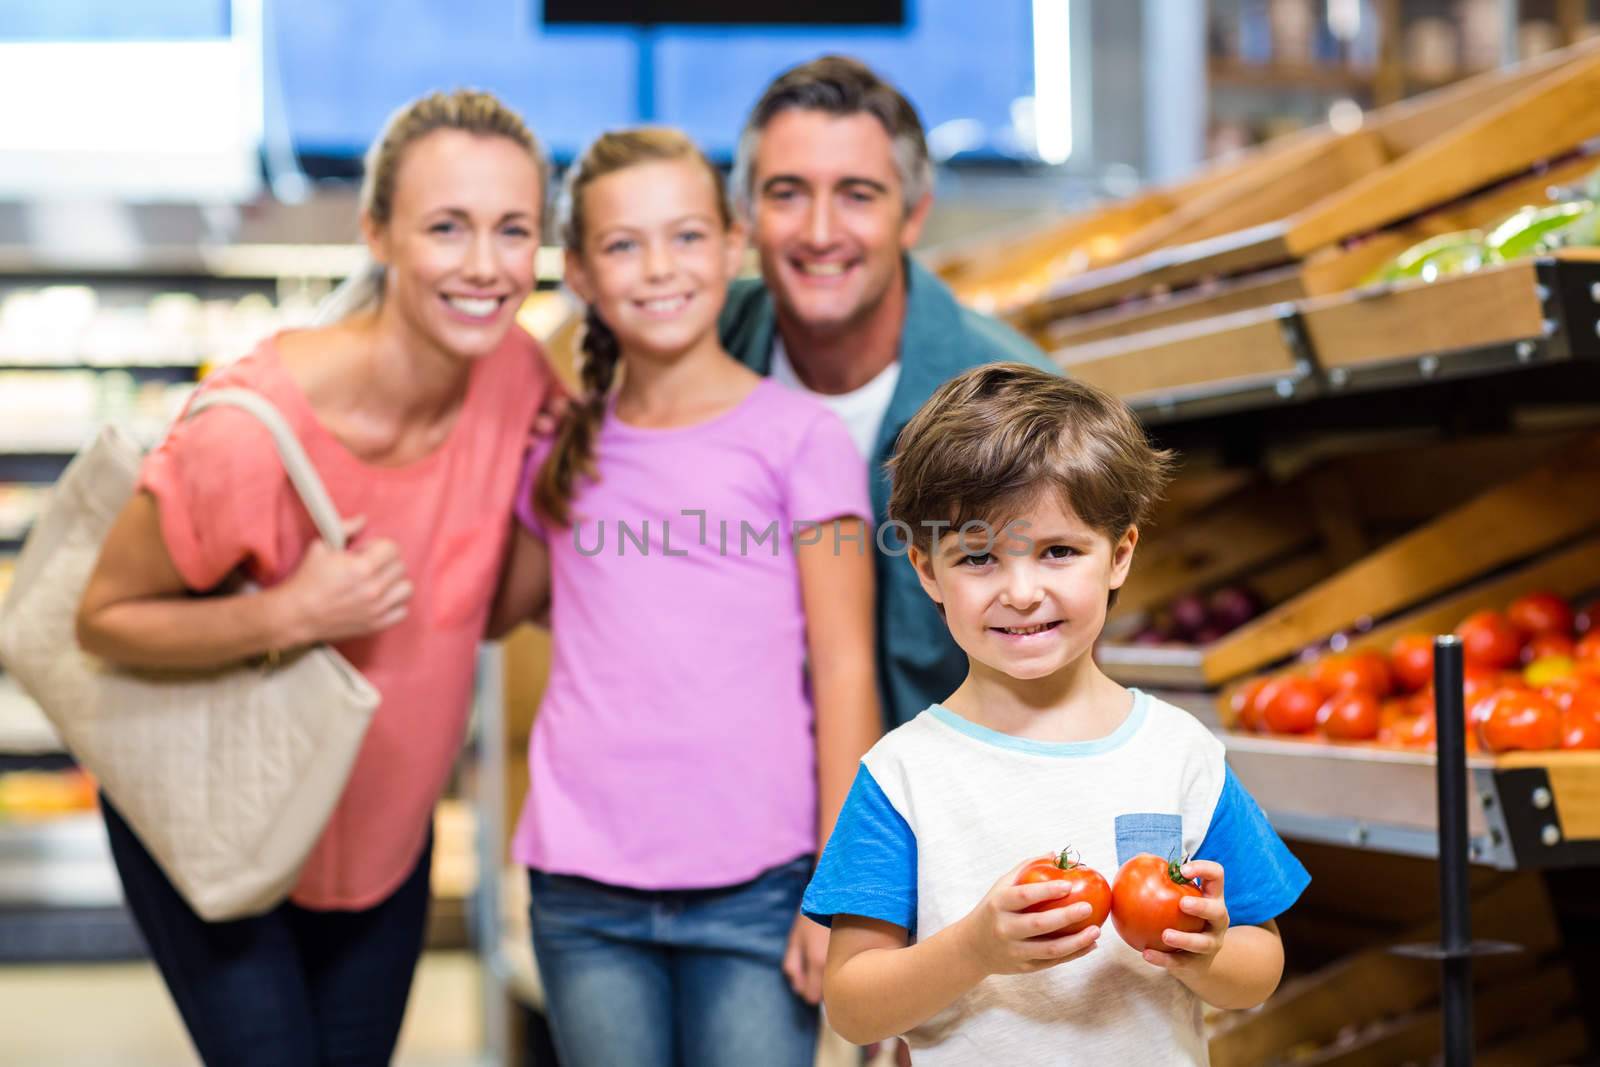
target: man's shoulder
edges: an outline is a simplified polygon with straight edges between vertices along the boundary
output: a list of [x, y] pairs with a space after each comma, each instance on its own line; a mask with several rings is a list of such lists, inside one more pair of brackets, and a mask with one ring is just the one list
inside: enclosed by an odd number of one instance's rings
[[730, 284], [723, 310], [719, 318], [719, 335], [725, 347], [736, 358], [748, 364], [760, 340], [763, 324], [771, 316], [771, 298], [764, 281], [759, 278], [739, 278]]
[[973, 365], [994, 362], [1024, 362], [1055, 372], [1061, 370], [1040, 348], [1009, 325], [988, 315], [965, 306], [960, 306], [959, 313], [963, 328], [970, 338], [970, 349], [974, 354]]

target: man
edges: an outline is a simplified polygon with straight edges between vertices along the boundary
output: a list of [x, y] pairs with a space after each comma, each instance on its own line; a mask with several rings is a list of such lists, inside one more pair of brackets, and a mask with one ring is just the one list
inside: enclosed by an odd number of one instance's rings
[[[903, 95], [854, 59], [830, 55], [789, 70], [772, 83], [753, 109], [739, 142], [732, 186], [760, 260], [762, 279], [734, 283], [720, 326], [727, 350], [754, 369], [819, 398], [843, 418], [871, 469], [872, 502], [880, 527], [886, 517], [889, 488], [884, 466], [902, 427], [941, 384], [974, 365], [1014, 359], [1052, 367], [1040, 352], [1008, 327], [959, 305], [947, 286], [909, 257], [932, 207], [932, 169], [919, 116]], [[901, 540], [890, 530], [881, 543], [894, 550], [877, 556], [879, 676], [888, 727], [899, 725], [957, 689], [967, 664], [903, 556]]]

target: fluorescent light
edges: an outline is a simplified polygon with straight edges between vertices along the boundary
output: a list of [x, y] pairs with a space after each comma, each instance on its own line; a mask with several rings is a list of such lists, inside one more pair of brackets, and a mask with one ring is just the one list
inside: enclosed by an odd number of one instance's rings
[[1073, 151], [1071, 68], [1070, 0], [1032, 0], [1034, 65], [1034, 115], [1036, 151], [1042, 161], [1053, 164], [1065, 163]]

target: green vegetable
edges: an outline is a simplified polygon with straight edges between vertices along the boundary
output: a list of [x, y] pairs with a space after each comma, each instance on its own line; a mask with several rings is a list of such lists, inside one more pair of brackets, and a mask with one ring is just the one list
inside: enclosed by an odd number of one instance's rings
[[1368, 279], [1367, 283], [1390, 283], [1415, 280], [1431, 282], [1441, 278], [1473, 271], [1488, 260], [1483, 233], [1478, 230], [1465, 230], [1433, 236], [1407, 249]]
[[1593, 201], [1579, 200], [1540, 207], [1528, 206], [1521, 209], [1494, 228], [1487, 237], [1487, 245], [1492, 262], [1509, 261], [1537, 253], [1542, 238], [1567, 225], [1571, 221], [1594, 207]]

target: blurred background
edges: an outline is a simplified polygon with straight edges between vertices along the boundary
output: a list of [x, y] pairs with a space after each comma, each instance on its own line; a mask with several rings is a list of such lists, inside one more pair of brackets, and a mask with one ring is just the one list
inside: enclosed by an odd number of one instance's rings
[[[896, 83], [919, 108], [938, 167], [935, 210], [924, 241], [929, 262], [945, 264], [1220, 166], [1311, 126], [1346, 135], [1377, 109], [1582, 42], [1600, 32], [1596, 0], [688, 0], [0, 0], [0, 596], [22, 539], [55, 477], [98, 425], [115, 420], [153, 442], [208, 367], [241, 355], [271, 330], [301, 322], [358, 260], [355, 196], [366, 146], [395, 108], [430, 90], [468, 85], [493, 91], [522, 112], [560, 167], [600, 130], [646, 122], [679, 125], [726, 165], [748, 108], [777, 72], [828, 51], [854, 54]], [[123, 910], [88, 784], [28, 700], [0, 673], [0, 1064], [192, 1064], [178, 1021]], [[516, 922], [518, 878], [501, 878], [506, 815], [536, 677], [520, 677], [486, 652], [477, 728], [439, 821], [432, 948], [418, 980], [400, 1061], [411, 1066], [520, 1063], [539, 1045], [538, 991]], [[556, 286], [560, 255], [547, 248], [525, 322], [547, 335], [568, 310]], [[998, 301], [980, 286], [962, 294], [991, 309]]]

